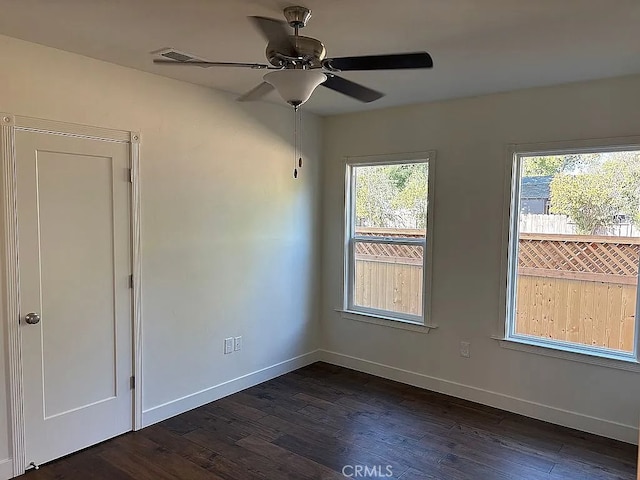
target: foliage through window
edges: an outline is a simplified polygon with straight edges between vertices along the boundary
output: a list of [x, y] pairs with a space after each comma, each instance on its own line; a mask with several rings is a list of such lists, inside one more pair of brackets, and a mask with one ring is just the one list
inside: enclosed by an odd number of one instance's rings
[[507, 337], [580, 352], [636, 359], [636, 306], [640, 249], [640, 150], [631, 148], [612, 148], [548, 153], [516, 153], [515, 158], [515, 180], [512, 188], [510, 265], [507, 313]]
[[413, 160], [400, 163], [350, 164], [348, 168], [349, 178], [348, 186], [347, 233], [348, 237], [346, 305], [347, 310], [418, 323], [423, 323], [425, 306], [425, 270], [429, 188], [429, 165], [427, 160]]

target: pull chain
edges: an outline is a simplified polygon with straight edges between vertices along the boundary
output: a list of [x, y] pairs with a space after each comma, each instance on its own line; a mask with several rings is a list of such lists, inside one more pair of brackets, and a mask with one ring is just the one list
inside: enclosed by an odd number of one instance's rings
[[298, 179], [298, 166], [300, 155], [299, 150], [300, 152], [300, 133], [299, 129], [300, 117], [300, 113], [298, 107], [294, 105], [294, 164], [293, 177]]
[[302, 153], [302, 140], [304, 137], [303, 123], [303, 119], [302, 115], [299, 111], [298, 114], [299, 127], [298, 150], [298, 168], [302, 168], [303, 164]]

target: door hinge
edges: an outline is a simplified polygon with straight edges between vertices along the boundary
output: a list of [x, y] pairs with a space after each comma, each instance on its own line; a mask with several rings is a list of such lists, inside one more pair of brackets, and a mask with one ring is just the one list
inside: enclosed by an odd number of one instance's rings
[[129, 277], [129, 288], [132, 289], [134, 285], [133, 276], [133, 275], [132, 273]]
[[129, 183], [133, 183], [133, 172], [132, 168], [127, 169], [129, 170]]
[[135, 376], [131, 376], [130, 379], [130, 387], [131, 389], [135, 389]]

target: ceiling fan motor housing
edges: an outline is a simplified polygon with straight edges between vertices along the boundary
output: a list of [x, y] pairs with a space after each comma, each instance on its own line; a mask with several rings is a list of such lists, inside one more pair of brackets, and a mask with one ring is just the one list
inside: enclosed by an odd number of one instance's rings
[[277, 67], [293, 67], [300, 66], [312, 68], [321, 68], [322, 62], [326, 56], [326, 49], [323, 43], [316, 39], [310, 37], [291, 35], [289, 37], [292, 45], [294, 45], [298, 56], [293, 57], [284, 53], [279, 50], [279, 45], [269, 41], [266, 50], [266, 57], [271, 64]]

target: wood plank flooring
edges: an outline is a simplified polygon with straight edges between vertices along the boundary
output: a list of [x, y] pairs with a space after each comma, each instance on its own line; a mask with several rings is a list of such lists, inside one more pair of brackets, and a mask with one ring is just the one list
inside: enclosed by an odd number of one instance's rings
[[637, 450], [634, 446], [576, 431], [323, 363], [312, 365], [230, 396], [137, 432], [124, 435], [43, 466], [24, 475], [26, 480], [81, 479], [110, 480], [153, 480], [186, 479], [236, 480], [327, 479], [362, 478], [389, 478], [407, 480], [444, 479], [448, 480], [559, 479], [635, 479]]

